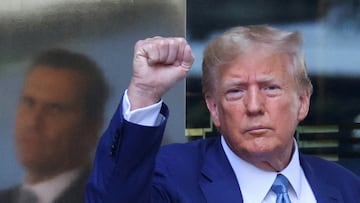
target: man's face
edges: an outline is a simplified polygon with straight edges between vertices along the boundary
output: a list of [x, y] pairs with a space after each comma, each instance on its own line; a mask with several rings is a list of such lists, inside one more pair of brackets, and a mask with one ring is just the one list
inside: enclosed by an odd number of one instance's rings
[[289, 60], [287, 56], [283, 54], [275, 54], [270, 56], [262, 55], [258, 53], [253, 53], [237, 59], [218, 74], [218, 79], [215, 83], [215, 89], [212, 93], [205, 95], [208, 108], [209, 109], [214, 123], [220, 130], [231, 149], [239, 156], [250, 162], [264, 161], [279, 156], [279, 159], [285, 153], [288, 159], [293, 145], [293, 136], [296, 126], [300, 120], [304, 119], [307, 114], [309, 105], [309, 94], [303, 93], [296, 88], [294, 79], [288, 68], [289, 64]]
[[16, 117], [15, 130], [17, 153], [19, 160], [26, 169], [44, 173], [51, 173], [50, 171], [63, 170], [73, 166], [82, 156], [86, 156], [88, 146], [87, 143], [90, 138], [83, 136], [89, 133], [87, 127], [89, 127], [86, 121], [84, 104], [85, 100], [84, 85], [84, 79], [80, 73], [64, 69], [57, 69], [46, 67], [39, 67], [30, 72], [26, 79], [20, 100]]

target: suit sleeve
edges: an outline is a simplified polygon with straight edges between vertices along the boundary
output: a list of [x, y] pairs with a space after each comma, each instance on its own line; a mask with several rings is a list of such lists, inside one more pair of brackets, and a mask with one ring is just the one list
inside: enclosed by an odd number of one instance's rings
[[156, 156], [159, 149], [164, 132], [169, 113], [167, 107], [164, 103], [161, 108], [160, 113], [166, 118], [157, 126], [151, 127], [138, 125], [127, 121], [123, 118], [121, 104], [117, 109], [107, 129], [100, 139], [96, 153], [93, 168], [87, 183], [85, 199], [87, 203], [130, 203], [150, 202], [152, 191], [152, 183], [155, 165]]

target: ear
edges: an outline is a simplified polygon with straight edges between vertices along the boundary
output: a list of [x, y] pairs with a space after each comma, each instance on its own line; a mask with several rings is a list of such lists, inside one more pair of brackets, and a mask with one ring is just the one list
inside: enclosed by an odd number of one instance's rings
[[211, 118], [216, 128], [220, 127], [220, 121], [219, 116], [218, 109], [215, 97], [213, 95], [209, 94], [205, 94], [205, 99], [207, 107], [210, 113]]
[[300, 105], [299, 107], [298, 116], [298, 120], [300, 121], [304, 120], [307, 115], [309, 111], [310, 103], [310, 99], [311, 95], [310, 91], [306, 90], [304, 90], [299, 96]]

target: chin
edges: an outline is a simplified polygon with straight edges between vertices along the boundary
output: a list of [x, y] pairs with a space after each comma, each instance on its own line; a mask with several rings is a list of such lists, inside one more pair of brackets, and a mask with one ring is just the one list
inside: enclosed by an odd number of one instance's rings
[[261, 143], [253, 143], [252, 146], [247, 148], [248, 153], [253, 155], [256, 156], [265, 156], [270, 154], [276, 151], [277, 151], [277, 147], [274, 145], [268, 143], [270, 142], [263, 142]]

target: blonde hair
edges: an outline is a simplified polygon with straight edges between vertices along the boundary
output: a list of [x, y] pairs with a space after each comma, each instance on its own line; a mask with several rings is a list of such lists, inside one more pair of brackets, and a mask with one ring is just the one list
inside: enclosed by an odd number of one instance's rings
[[241, 26], [232, 28], [228, 30], [221, 35], [210, 41], [205, 49], [202, 66], [203, 75], [202, 80], [203, 93], [205, 94], [213, 91], [217, 73], [220, 69], [225, 67], [235, 60], [236, 58], [249, 52], [260, 46], [270, 48], [271, 53], [284, 53], [290, 56], [291, 60], [291, 70], [290, 70], [294, 77], [298, 90], [306, 90], [312, 92], [313, 87], [307, 73], [304, 55], [302, 49], [302, 38], [300, 33], [296, 32], [287, 32], [265, 25], [260, 25], [256, 26]]

